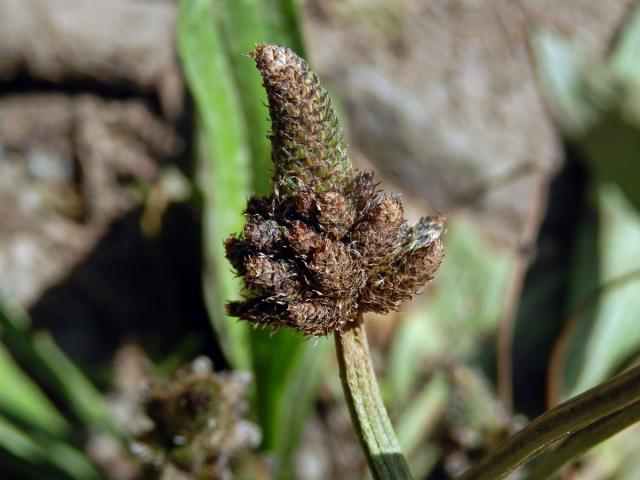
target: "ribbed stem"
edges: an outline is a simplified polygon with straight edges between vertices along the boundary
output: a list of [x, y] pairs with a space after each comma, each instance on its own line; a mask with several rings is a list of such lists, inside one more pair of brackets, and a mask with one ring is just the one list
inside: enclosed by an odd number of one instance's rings
[[386, 480], [391, 479], [410, 480], [411, 476], [380, 395], [371, 360], [363, 322], [359, 324], [343, 332], [335, 332], [335, 338], [337, 355], [344, 394], [349, 408], [353, 424], [368, 462], [373, 478], [377, 480]]
[[640, 400], [640, 366], [636, 366], [610, 380], [575, 397], [542, 414], [509, 439], [500, 447], [464, 473], [459, 480], [497, 480], [503, 478], [536, 454], [560, 438], [582, 429], [605, 417], [614, 413]]
[[537, 465], [527, 475], [526, 480], [545, 480], [549, 478], [571, 460], [586, 452], [591, 448], [616, 434], [635, 423], [640, 421], [640, 401], [600, 420], [568, 437], [562, 444], [542, 457]]

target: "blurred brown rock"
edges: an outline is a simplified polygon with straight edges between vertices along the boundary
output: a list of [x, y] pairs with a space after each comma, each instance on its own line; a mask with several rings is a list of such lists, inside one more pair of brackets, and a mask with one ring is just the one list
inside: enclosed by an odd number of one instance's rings
[[123, 101], [102, 99], [93, 95], [70, 96], [59, 93], [45, 94], [19, 94], [0, 97], [0, 272], [0, 291], [15, 302], [27, 306], [37, 299], [45, 288], [64, 277], [74, 265], [88, 254], [115, 219], [140, 203], [130, 186], [131, 182], [153, 182], [158, 176], [161, 164], [179, 152], [180, 140], [168, 125], [153, 115], [143, 102], [134, 99]]
[[175, 118], [182, 105], [183, 83], [174, 46], [175, 3], [168, 0], [28, 0], [0, 0], [0, 80], [9, 81], [21, 75], [27, 75], [33, 79], [61, 84], [65, 82], [92, 81], [99, 85], [115, 87], [139, 93], [159, 95], [165, 114]]
[[549, 180], [562, 163], [561, 144], [543, 105], [528, 50], [528, 34], [533, 28], [546, 27], [558, 30], [580, 43], [587, 51], [600, 52], [605, 50], [632, 1], [626, 0], [574, 0], [559, 2], [548, 0], [498, 0], [487, 2], [472, 0], [325, 1], [309, 0], [306, 4], [306, 25], [313, 64], [329, 86], [333, 86], [343, 100], [349, 121], [351, 142], [381, 173], [416, 200], [421, 210], [443, 210], [453, 215], [457, 209], [471, 210], [487, 233], [504, 244], [516, 247], [528, 244], [536, 236]]

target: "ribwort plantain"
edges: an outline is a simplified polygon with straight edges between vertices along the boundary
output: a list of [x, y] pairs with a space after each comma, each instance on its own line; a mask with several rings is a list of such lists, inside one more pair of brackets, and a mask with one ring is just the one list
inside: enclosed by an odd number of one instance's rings
[[269, 196], [251, 198], [245, 211], [248, 221], [242, 233], [226, 240], [226, 255], [244, 281], [248, 296], [246, 300], [228, 303], [229, 314], [256, 324], [277, 328], [288, 326], [308, 335], [325, 335], [348, 328], [360, 321], [364, 312], [388, 313], [420, 291], [434, 276], [444, 256], [444, 246], [440, 238], [445, 217], [440, 214], [421, 219], [411, 226], [405, 218], [402, 203], [397, 195], [380, 192], [371, 173], [359, 171], [352, 167], [341, 127], [329, 96], [307, 64], [289, 49], [272, 45], [259, 45], [250, 55], [255, 61], [267, 92], [272, 129], [270, 134], [273, 166], [272, 191]]

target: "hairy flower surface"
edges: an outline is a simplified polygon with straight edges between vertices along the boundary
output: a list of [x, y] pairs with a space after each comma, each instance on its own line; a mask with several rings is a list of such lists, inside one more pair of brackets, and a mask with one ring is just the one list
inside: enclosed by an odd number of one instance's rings
[[360, 321], [362, 313], [369, 311], [384, 313], [397, 309], [401, 303], [419, 292], [437, 271], [444, 254], [444, 246], [441, 240], [445, 218], [441, 214], [420, 219], [415, 225], [409, 225], [405, 218], [402, 203], [397, 196], [378, 191], [372, 174], [355, 170], [348, 159], [346, 145], [336, 114], [327, 93], [306, 63], [289, 49], [273, 45], [260, 45], [249, 55], [255, 60], [267, 92], [272, 129], [270, 136], [274, 169], [271, 196], [250, 198], [245, 214], [249, 220], [241, 234], [226, 240], [227, 257], [244, 280], [249, 295], [245, 301], [228, 303], [229, 314], [259, 325], [266, 325], [276, 328], [288, 326], [310, 335], [326, 335]]

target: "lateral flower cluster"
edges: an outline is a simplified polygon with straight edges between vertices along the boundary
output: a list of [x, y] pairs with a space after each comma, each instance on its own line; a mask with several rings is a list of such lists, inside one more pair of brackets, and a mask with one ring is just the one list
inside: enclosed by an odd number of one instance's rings
[[358, 171], [350, 164], [342, 131], [328, 94], [306, 63], [289, 49], [273, 45], [259, 45], [250, 55], [255, 61], [267, 93], [272, 129], [270, 136], [274, 169], [271, 195], [250, 198], [245, 213], [248, 221], [241, 234], [229, 238], [225, 243], [227, 257], [244, 281], [249, 296], [244, 300], [227, 304], [229, 314], [256, 324], [274, 327], [288, 326], [309, 335], [326, 335], [360, 321], [362, 313], [369, 311], [384, 313], [397, 309], [401, 303], [416, 294], [434, 276], [444, 255], [444, 245], [440, 239], [444, 226], [444, 214], [425, 217], [412, 226], [405, 220], [403, 206], [398, 196], [379, 191], [371, 173]]

